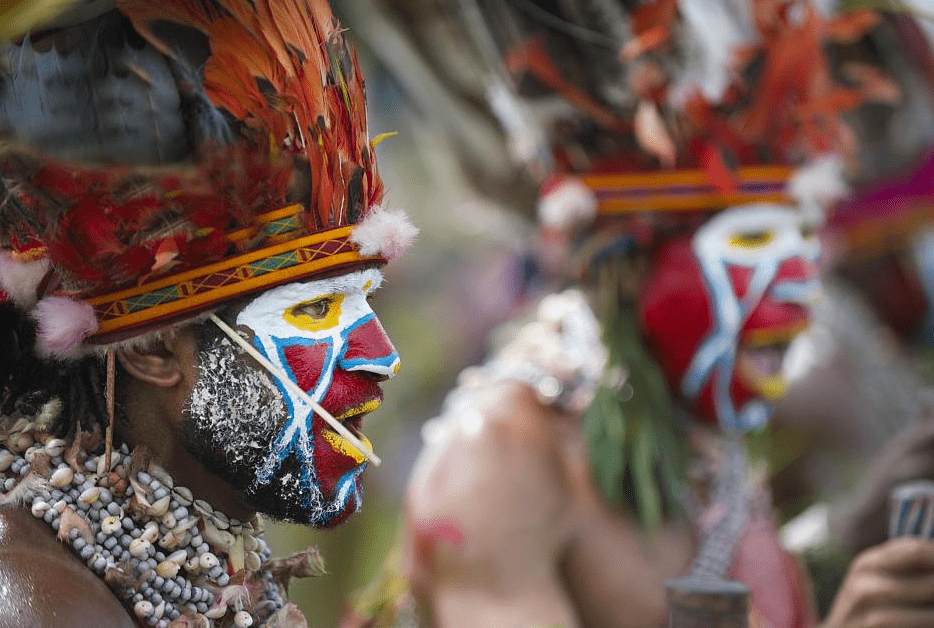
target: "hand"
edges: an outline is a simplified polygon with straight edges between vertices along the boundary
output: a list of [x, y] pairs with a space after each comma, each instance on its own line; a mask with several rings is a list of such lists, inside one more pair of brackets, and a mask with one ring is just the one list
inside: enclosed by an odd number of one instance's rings
[[904, 430], [892, 439], [880, 454], [874, 458], [871, 468], [860, 483], [855, 495], [835, 504], [831, 509], [830, 522], [831, 535], [838, 544], [854, 555], [863, 550], [881, 543], [888, 537], [889, 500], [892, 489], [905, 481], [921, 479], [934, 479], [934, 420], [929, 419]]
[[848, 573], [836, 596], [823, 628], [929, 628], [934, 626], [934, 541], [910, 537], [900, 537], [864, 551], [852, 562]]

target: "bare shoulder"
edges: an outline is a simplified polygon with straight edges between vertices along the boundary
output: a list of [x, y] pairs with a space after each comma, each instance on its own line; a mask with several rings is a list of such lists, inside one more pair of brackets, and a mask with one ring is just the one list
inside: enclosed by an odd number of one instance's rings
[[46, 628], [133, 628], [136, 624], [107, 586], [56, 539], [51, 530], [36, 520], [23, 508], [0, 506], [0, 580], [5, 588], [0, 605], [0, 626], [12, 628], [31, 628], [39, 626]]
[[561, 521], [566, 520], [570, 498], [568, 470], [554, 421], [562, 419], [556, 411], [538, 402], [533, 391], [519, 383], [501, 382], [480, 389], [465, 403], [459, 404], [426, 426], [423, 432], [425, 443], [412, 474], [406, 497], [406, 509], [411, 535], [448, 549], [452, 560], [477, 562], [488, 568], [490, 560], [499, 560], [504, 541], [514, 545], [531, 542], [546, 550], [550, 546], [557, 552], [567, 533]]

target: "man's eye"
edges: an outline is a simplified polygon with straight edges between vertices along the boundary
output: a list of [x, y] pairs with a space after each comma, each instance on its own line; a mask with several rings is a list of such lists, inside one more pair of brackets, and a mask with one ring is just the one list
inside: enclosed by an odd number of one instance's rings
[[746, 248], [755, 248], [763, 246], [769, 243], [773, 238], [773, 232], [770, 230], [762, 230], [760, 231], [754, 231], [738, 233], [734, 234], [731, 238], [731, 245]]
[[330, 309], [331, 303], [331, 299], [327, 298], [321, 298], [310, 302], [299, 305], [295, 308], [295, 312], [315, 319], [322, 319], [326, 317]]

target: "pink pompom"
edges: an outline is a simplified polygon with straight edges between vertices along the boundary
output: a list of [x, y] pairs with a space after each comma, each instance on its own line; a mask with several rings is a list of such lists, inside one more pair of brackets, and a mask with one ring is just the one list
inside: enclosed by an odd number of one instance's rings
[[80, 357], [84, 353], [82, 345], [84, 340], [98, 329], [98, 324], [93, 307], [87, 302], [56, 296], [45, 298], [38, 302], [30, 315], [37, 321], [37, 352], [40, 357], [62, 359], [66, 360]]
[[413, 225], [402, 211], [390, 211], [376, 206], [353, 230], [351, 240], [360, 247], [360, 253], [365, 256], [380, 255], [390, 260], [400, 257], [405, 251], [409, 249], [418, 233], [418, 229]]
[[0, 288], [19, 308], [28, 309], [35, 304], [38, 298], [37, 292], [38, 288], [48, 271], [50, 265], [48, 259], [42, 259], [24, 262], [15, 260], [10, 256], [8, 251], [0, 251]]

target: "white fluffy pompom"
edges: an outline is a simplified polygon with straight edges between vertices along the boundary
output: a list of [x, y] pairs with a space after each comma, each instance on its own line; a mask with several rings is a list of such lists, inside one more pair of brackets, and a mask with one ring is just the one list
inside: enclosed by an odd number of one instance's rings
[[44, 358], [73, 359], [82, 356], [82, 342], [98, 329], [98, 324], [93, 307], [87, 302], [56, 296], [51, 296], [40, 300], [30, 314], [37, 321], [37, 353]]
[[389, 261], [399, 257], [409, 249], [418, 233], [418, 229], [413, 225], [402, 211], [391, 211], [376, 206], [352, 231], [351, 240], [359, 246], [361, 254], [365, 256], [381, 255]]
[[37, 289], [48, 271], [49, 267], [49, 261], [45, 259], [24, 262], [15, 260], [10, 256], [9, 251], [0, 251], [0, 289], [8, 295], [16, 305], [23, 309], [29, 310], [37, 301]]
[[570, 232], [590, 224], [596, 216], [598, 203], [594, 192], [579, 179], [571, 177], [560, 180], [551, 188], [543, 192], [538, 203], [538, 217], [542, 225], [556, 229], [563, 232]]
[[787, 192], [800, 206], [805, 222], [818, 225], [823, 223], [827, 209], [850, 193], [850, 189], [845, 177], [843, 160], [839, 155], [827, 155], [816, 159], [795, 171], [787, 183]]

